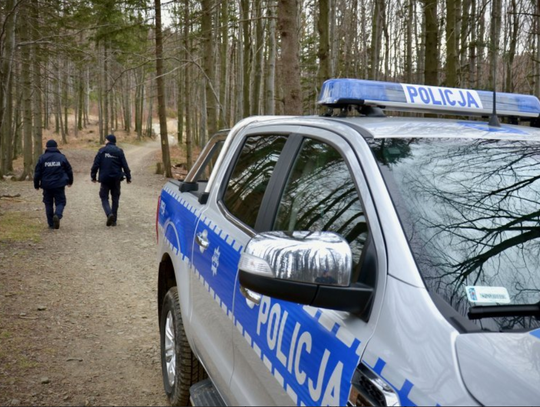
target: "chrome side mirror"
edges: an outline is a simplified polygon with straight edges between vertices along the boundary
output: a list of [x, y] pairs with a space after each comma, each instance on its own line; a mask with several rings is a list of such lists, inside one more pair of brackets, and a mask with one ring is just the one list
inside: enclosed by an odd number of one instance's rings
[[352, 254], [350, 246], [344, 238], [334, 232], [300, 232], [296, 231], [291, 233], [283, 232], [267, 232], [256, 235], [248, 244], [240, 260], [239, 269], [248, 273], [284, 280], [306, 283], [346, 287], [350, 285], [352, 269]]
[[260, 300], [260, 295], [311, 306], [350, 312], [365, 317], [373, 297], [373, 288], [361, 283], [352, 283], [352, 254], [349, 244], [338, 234], [331, 232], [266, 232], [257, 235], [248, 243], [240, 259], [238, 275], [241, 293], [251, 302], [257, 304]]

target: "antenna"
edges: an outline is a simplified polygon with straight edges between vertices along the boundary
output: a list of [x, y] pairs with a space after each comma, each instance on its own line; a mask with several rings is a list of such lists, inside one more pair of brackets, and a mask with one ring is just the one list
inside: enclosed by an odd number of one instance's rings
[[494, 78], [493, 99], [493, 109], [489, 119], [488, 125], [494, 127], [501, 127], [501, 125], [499, 119], [497, 115], [496, 106], [496, 89], [495, 80], [495, 76], [494, 74]]

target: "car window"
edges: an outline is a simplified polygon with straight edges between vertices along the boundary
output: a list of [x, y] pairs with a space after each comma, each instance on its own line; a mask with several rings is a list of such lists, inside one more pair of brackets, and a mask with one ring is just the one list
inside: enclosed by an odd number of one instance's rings
[[220, 153], [224, 144], [224, 140], [219, 140], [214, 143], [211, 150], [209, 151], [195, 177], [195, 181], [208, 181], [209, 178], [214, 168]]
[[274, 225], [274, 230], [289, 231], [332, 231], [340, 234], [350, 243], [352, 251], [354, 263], [358, 264], [368, 233], [368, 229], [361, 201], [356, 188], [354, 180], [344, 159], [335, 148], [326, 143], [311, 139], [306, 139], [303, 143], [292, 170], [279, 205], [277, 216]]
[[[429, 290], [438, 294], [466, 318], [472, 306], [505, 304], [518, 305], [537, 304], [540, 299], [540, 265], [538, 259], [540, 244], [539, 220], [540, 216], [540, 145], [535, 140], [480, 140], [461, 138], [413, 138], [379, 139], [370, 141], [372, 150], [378, 162], [399, 215], [418, 267]], [[540, 320], [532, 316], [509, 315], [492, 319], [486, 318], [474, 321], [482, 328], [491, 330], [532, 329], [540, 328]]]
[[250, 227], [254, 228], [257, 217], [265, 191], [283, 147], [287, 141], [287, 137], [282, 135], [265, 135], [263, 136], [252, 136], [247, 138], [228, 182], [223, 200], [226, 207], [232, 215]]

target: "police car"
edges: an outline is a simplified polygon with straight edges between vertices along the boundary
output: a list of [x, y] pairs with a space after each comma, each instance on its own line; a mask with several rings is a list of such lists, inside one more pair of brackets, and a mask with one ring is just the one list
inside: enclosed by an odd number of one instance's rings
[[[211, 139], [185, 180], [167, 182], [159, 198], [157, 216], [159, 266], [158, 291], [162, 369], [165, 392], [173, 405], [336, 405], [540, 405], [540, 129], [536, 128], [540, 114], [540, 101], [534, 96], [350, 79], [327, 80], [320, 94], [320, 104], [326, 108], [324, 115], [305, 117], [251, 117]], [[453, 115], [453, 119], [386, 115], [392, 109]], [[482, 121], [495, 112], [515, 125]]]

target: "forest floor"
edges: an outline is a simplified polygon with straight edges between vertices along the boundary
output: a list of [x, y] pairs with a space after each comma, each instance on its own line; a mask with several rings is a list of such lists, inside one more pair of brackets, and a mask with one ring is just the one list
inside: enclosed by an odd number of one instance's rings
[[160, 141], [128, 144], [127, 140], [117, 143], [124, 149], [134, 180], [130, 185], [123, 183], [117, 226], [108, 228], [98, 195], [99, 185], [91, 183], [89, 173], [98, 145], [82, 138], [77, 142], [59, 146], [74, 168], [74, 185], [66, 190], [67, 204], [59, 230], [50, 230], [47, 226], [41, 192], [34, 189], [32, 182], [0, 181], [0, 405], [167, 405], [161, 378], [156, 298], [157, 262], [155, 244], [155, 222], [157, 198], [166, 178], [154, 173], [160, 154]]

